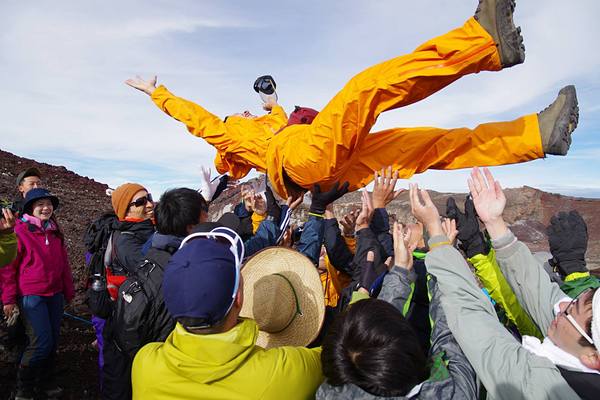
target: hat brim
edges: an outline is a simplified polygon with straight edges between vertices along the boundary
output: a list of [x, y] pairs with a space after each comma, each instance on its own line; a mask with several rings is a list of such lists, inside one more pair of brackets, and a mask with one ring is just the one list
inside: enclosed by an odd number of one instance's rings
[[55, 212], [58, 208], [60, 204], [58, 197], [57, 197], [53, 195], [49, 195], [45, 196], [41, 196], [36, 198], [31, 199], [23, 205], [23, 212], [29, 214], [30, 214], [32, 210], [31, 209], [35, 201], [43, 199], [50, 199], [52, 203], [53, 207], [53, 212]]
[[286, 346], [306, 346], [316, 339], [321, 329], [324, 320], [325, 310], [324, 292], [318, 271], [308, 258], [295, 250], [282, 247], [270, 247], [259, 252], [250, 258], [242, 267], [242, 273], [244, 289], [244, 301], [240, 316], [254, 319], [253, 311], [254, 299], [254, 288], [257, 281], [262, 277], [276, 273], [283, 274], [291, 283], [296, 293], [302, 314], [295, 317], [288, 327], [277, 333], [271, 333], [259, 330], [257, 345], [267, 348]]

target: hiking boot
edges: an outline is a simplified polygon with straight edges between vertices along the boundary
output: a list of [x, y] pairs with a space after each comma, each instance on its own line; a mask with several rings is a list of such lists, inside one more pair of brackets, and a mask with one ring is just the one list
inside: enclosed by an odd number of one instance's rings
[[57, 399], [62, 397], [64, 393], [64, 390], [56, 384], [56, 362], [55, 355], [51, 355], [49, 358], [44, 361], [40, 370], [39, 377], [38, 392], [45, 395], [47, 399]]
[[575, 88], [572, 84], [561, 89], [556, 100], [545, 109], [538, 114], [538, 119], [544, 154], [561, 155], [566, 155], [571, 143], [571, 135], [577, 126], [579, 115], [579, 111]]
[[34, 398], [35, 385], [37, 376], [37, 369], [35, 368], [20, 365], [18, 369], [17, 374], [16, 390], [14, 398], [16, 400], [33, 400]]
[[34, 400], [34, 396], [32, 391], [26, 391], [18, 389], [14, 396], [14, 400]]
[[525, 56], [525, 49], [520, 27], [515, 27], [513, 19], [513, 15], [515, 6], [515, 0], [480, 0], [474, 17], [480, 24], [493, 38], [497, 46], [501, 62], [503, 68], [507, 68], [524, 62]]

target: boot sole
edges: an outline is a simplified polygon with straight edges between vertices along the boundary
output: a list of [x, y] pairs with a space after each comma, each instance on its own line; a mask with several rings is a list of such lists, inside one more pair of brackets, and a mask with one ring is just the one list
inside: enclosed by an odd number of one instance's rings
[[572, 142], [571, 135], [578, 125], [579, 113], [578, 102], [575, 88], [572, 84], [563, 88], [559, 91], [559, 95], [565, 95], [565, 101], [560, 112], [560, 116], [555, 123], [553, 128], [549, 145], [548, 154], [559, 155], [566, 155]]
[[[523, 42], [523, 38], [521, 34], [521, 28], [515, 26], [513, 18], [514, 11], [516, 4], [515, 0], [496, 0], [494, 5], [493, 14], [491, 19], [494, 23], [492, 28], [493, 32], [489, 32], [492, 37], [497, 41], [498, 50], [503, 68], [507, 68], [524, 62], [525, 58], [525, 48]], [[482, 3], [489, 0], [480, 0], [478, 9], [476, 12], [476, 20]]]

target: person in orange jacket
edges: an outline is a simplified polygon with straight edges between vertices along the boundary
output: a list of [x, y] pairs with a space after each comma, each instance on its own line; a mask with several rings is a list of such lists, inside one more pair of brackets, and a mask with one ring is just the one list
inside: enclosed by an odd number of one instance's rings
[[570, 136], [577, 124], [578, 110], [575, 88], [569, 85], [561, 90], [557, 99], [544, 111], [524, 116], [513, 121], [482, 124], [473, 129], [405, 128], [398, 128], [369, 133], [380, 113], [417, 102], [440, 90], [464, 75], [486, 71], [496, 71], [522, 63], [525, 55], [520, 30], [513, 23], [514, 0], [480, 0], [476, 13], [462, 26], [425, 43], [412, 52], [371, 67], [353, 77], [310, 123], [289, 125], [284, 109], [273, 101], [264, 104], [269, 114], [257, 117], [247, 112], [230, 116], [224, 121], [197, 104], [175, 96], [163, 86], [156, 87], [156, 77], [148, 81], [141, 78], [126, 80], [127, 84], [148, 94], [156, 105], [170, 116], [184, 123], [192, 134], [203, 138], [217, 149], [215, 164], [219, 173], [230, 173], [234, 179], [242, 178], [253, 168], [267, 174], [274, 189], [282, 198], [296, 197], [317, 183], [327, 190], [337, 181], [348, 181], [352, 191], [371, 182], [373, 172], [391, 164], [402, 179], [429, 169], [450, 169], [518, 163], [544, 157], [549, 154], [566, 155], [571, 141]]

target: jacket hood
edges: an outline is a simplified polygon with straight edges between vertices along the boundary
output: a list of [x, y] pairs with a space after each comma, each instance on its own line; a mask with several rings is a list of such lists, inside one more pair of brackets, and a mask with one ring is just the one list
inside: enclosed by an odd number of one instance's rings
[[178, 323], [173, 331], [166, 340], [163, 349], [166, 362], [168, 367], [179, 375], [198, 383], [207, 384], [223, 379], [239, 368], [257, 348], [255, 344], [258, 334], [258, 327], [253, 320], [243, 319], [232, 329], [223, 333], [211, 335], [196, 335], [188, 332]]
[[152, 238], [152, 247], [157, 249], [166, 251], [173, 254], [179, 247], [184, 238], [172, 235], [166, 235], [155, 232]]

